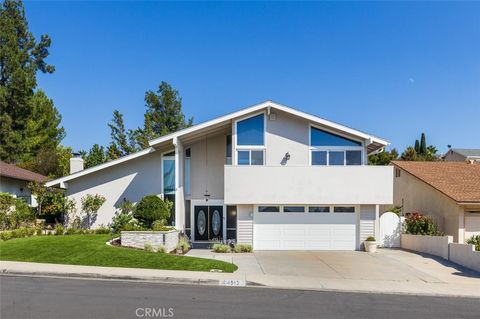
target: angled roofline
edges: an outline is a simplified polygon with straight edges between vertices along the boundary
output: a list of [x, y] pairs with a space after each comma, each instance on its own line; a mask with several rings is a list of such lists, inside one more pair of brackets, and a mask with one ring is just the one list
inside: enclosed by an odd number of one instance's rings
[[388, 141], [380, 138], [334, 122], [304, 112], [269, 100], [216, 118], [178, 131], [149, 141], [149, 148], [87, 169], [51, 181], [45, 184], [49, 188], [57, 185], [64, 186], [65, 182], [127, 161], [150, 153], [156, 151], [155, 147], [162, 143], [172, 140], [172, 143], [178, 138], [190, 133], [227, 121], [267, 108], [273, 108], [308, 120], [349, 134], [368, 141], [382, 145], [381, 148], [390, 144]]
[[61, 185], [66, 182], [73, 179], [110, 167], [142, 156], [149, 154], [156, 150], [152, 147], [148, 148], [119, 158], [93, 167], [82, 170], [77, 172], [45, 183], [45, 187], [53, 187], [57, 185]]
[[204, 128], [221, 123], [222, 122], [231, 120], [265, 108], [273, 108], [308, 120], [329, 127], [345, 132], [357, 137], [374, 142], [386, 146], [390, 144], [387, 140], [366, 133], [322, 118], [275, 102], [268, 99], [267, 101], [239, 110], [193, 126], [149, 141], [149, 146], [154, 146], [173, 138], [177, 138]]

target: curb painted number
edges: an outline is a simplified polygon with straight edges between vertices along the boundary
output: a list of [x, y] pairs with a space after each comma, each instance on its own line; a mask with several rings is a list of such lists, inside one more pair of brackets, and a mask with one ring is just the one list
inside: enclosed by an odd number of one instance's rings
[[246, 286], [246, 282], [243, 280], [225, 279], [226, 280], [221, 280], [219, 281], [219, 285], [223, 286], [227, 286], [240, 287]]

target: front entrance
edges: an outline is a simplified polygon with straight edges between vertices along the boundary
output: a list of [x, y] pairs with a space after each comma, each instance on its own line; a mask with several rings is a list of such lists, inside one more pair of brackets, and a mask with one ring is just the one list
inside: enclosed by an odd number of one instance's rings
[[196, 241], [223, 240], [223, 206], [195, 206], [194, 211], [194, 217], [195, 239]]

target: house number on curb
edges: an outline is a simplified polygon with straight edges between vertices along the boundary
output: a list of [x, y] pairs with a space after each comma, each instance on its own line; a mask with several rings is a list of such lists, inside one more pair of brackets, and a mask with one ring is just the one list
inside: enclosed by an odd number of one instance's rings
[[246, 282], [243, 280], [226, 279], [224, 280], [220, 280], [219, 283], [220, 286], [226, 286], [241, 287], [246, 286]]

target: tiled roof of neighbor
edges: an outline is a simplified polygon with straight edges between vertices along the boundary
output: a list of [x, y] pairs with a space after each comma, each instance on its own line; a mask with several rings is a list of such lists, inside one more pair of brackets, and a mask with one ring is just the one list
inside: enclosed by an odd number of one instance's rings
[[465, 149], [455, 148], [451, 150], [457, 153], [466, 157], [480, 157], [480, 149]]
[[21, 180], [32, 181], [44, 182], [48, 180], [48, 177], [19, 167], [12, 164], [10, 164], [0, 161], [0, 176], [3, 176]]
[[392, 161], [392, 164], [401, 168], [411, 174], [443, 193], [457, 202], [480, 202], [480, 164], [472, 164], [464, 162], [455, 162], [445, 161], [431, 162], [409, 161]]

